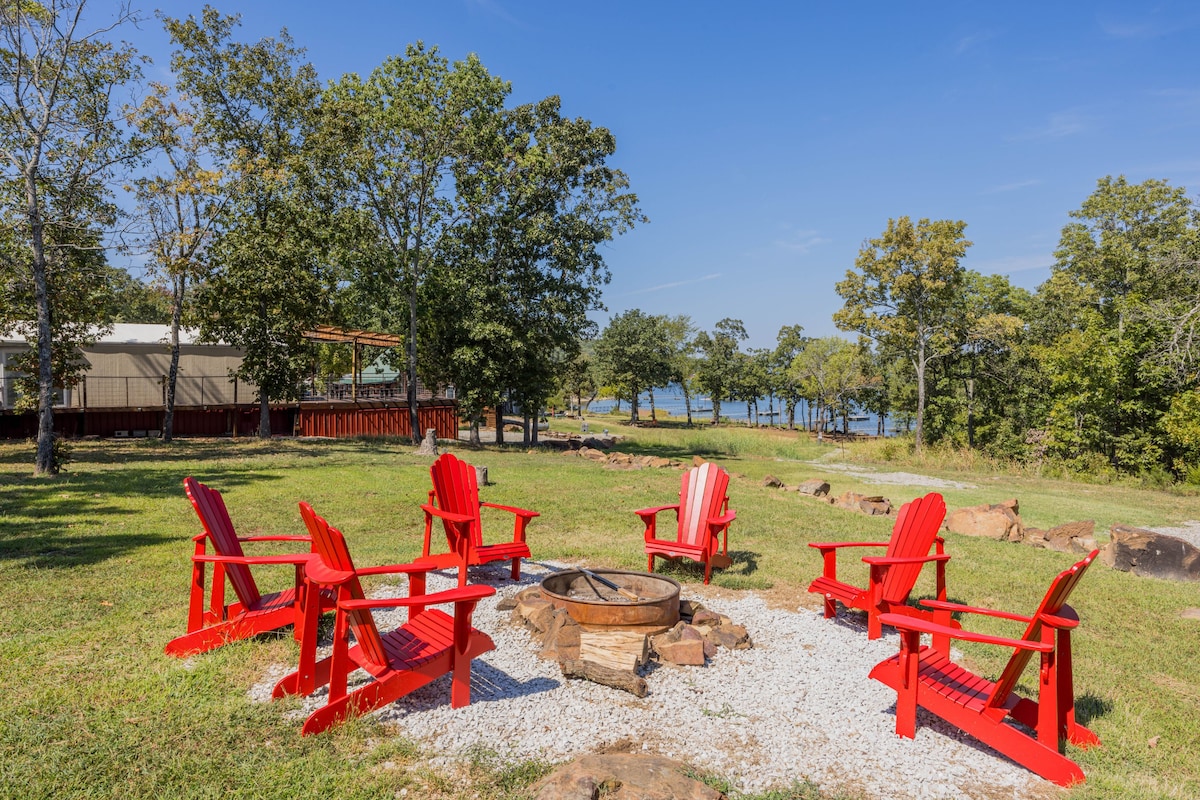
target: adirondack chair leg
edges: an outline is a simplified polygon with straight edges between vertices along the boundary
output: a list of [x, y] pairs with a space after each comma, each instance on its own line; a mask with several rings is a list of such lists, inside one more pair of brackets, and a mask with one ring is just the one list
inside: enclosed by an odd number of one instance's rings
[[704, 584], [707, 585], [710, 583], [710, 578], [712, 566], [711, 558], [705, 560], [705, 569]]
[[471, 608], [464, 608], [465, 604], [456, 604], [454, 620], [454, 637], [451, 700], [452, 709], [463, 707], [470, 704], [470, 687], [471, 657], [468, 651], [471, 629]]
[[[349, 668], [348, 647], [349, 627], [348, 614], [339, 608], [335, 620], [333, 651], [331, 658], [329, 689], [329, 703], [346, 698]], [[349, 599], [349, 592], [345, 591], [345, 587], [339, 587], [339, 600]]]
[[1091, 731], [1076, 721], [1075, 714], [1073, 686], [1073, 675], [1071, 654], [1070, 631], [1064, 629], [1059, 632], [1057, 651], [1058, 655], [1058, 667], [1059, 690], [1058, 695], [1060, 714], [1063, 726], [1062, 736], [1076, 746], [1085, 748], [1099, 744], [1099, 738]]
[[227, 611], [224, 604], [224, 594], [225, 572], [224, 563], [215, 563], [213, 570], [213, 577], [209, 613], [214, 622], [227, 620]]
[[899, 667], [901, 671], [901, 686], [897, 692], [896, 713], [896, 733], [902, 737], [915, 738], [918, 680], [920, 636], [916, 631], [901, 631], [901, 651], [899, 657]]
[[[1059, 685], [1057, 673], [1056, 653], [1050, 652], [1042, 654], [1039, 672], [1039, 682], [1037, 736], [1039, 743], [1045, 747], [1056, 751], [1060, 750], [1061, 741], [1060, 716], [1060, 709], [1058, 693]], [[1052, 637], [1054, 631], [1048, 631]]]
[[[294, 674], [295, 679], [291, 684], [287, 693], [306, 695], [311, 694], [317, 686], [316, 653], [320, 613], [319, 587], [310, 582], [306, 582], [304, 610], [301, 626], [297, 626], [297, 639], [300, 644], [300, 651], [297, 670]], [[272, 696], [279, 696], [280, 686], [285, 682], [281, 680]]]
[[647, 571], [653, 574], [654, 568], [655, 555], [652, 553], [648, 555], [648, 562]]
[[512, 559], [511, 577], [513, 581], [520, 581], [520, 557], [516, 557]]

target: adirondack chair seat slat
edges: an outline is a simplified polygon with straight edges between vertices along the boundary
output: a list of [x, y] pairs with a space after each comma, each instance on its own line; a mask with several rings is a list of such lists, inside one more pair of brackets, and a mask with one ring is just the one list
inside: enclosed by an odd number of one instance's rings
[[[446, 452], [434, 462], [430, 469], [433, 488], [429, 493], [429, 502], [421, 507], [426, 515], [422, 559], [443, 566], [458, 566], [460, 587], [467, 583], [467, 567], [498, 561], [512, 560], [512, 580], [520, 579], [520, 559], [531, 557], [531, 552], [525, 540], [527, 524], [540, 512], [480, 501], [475, 467]], [[483, 507], [514, 514], [513, 541], [484, 544], [481, 511]], [[434, 517], [442, 521], [449, 552], [440, 554], [432, 553], [432, 530]]]
[[[648, 562], [648, 571], [653, 572], [655, 557], [685, 558], [705, 564], [704, 584], [709, 584], [713, 563], [719, 559], [728, 567], [728, 528], [736, 518], [736, 512], [728, 509], [729, 499], [727, 493], [730, 474], [712, 462], [706, 462], [689, 470], [682, 477], [679, 503], [634, 511], [645, 525], [644, 538]], [[673, 539], [664, 531], [660, 538], [657, 523], [658, 515], [663, 511], [676, 511], [676, 523]]]
[[[893, 614], [884, 614], [883, 623], [895, 626], [900, 634], [900, 652], [874, 667], [869, 675], [897, 691], [896, 733], [907, 738], [915, 737], [916, 709], [921, 706], [1050, 781], [1066, 787], [1086, 780], [1079, 766], [1062, 753], [1064, 741], [1083, 747], [1099, 744], [1098, 736], [1075, 720], [1070, 634], [1079, 619], [1066, 601], [1099, 550], [1055, 577], [1035, 614], [1026, 618], [946, 603], [930, 602], [935, 608], [933, 621]], [[939, 644], [939, 636], [973, 641], [1014, 649], [1009, 662], [994, 682], [952, 661], [948, 644]], [[946, 628], [951, 608], [1014, 620], [1029, 620], [1024, 634], [1019, 640]], [[1015, 694], [1015, 687], [1032, 658], [1039, 653], [1037, 701]], [[921, 645], [921, 634], [934, 634], [933, 645]]]
[[[925, 563], [936, 563], [936, 591], [938, 600], [946, 600], [945, 565], [949, 557], [944, 552], [944, 542], [938, 533], [946, 512], [945, 501], [939, 493], [930, 493], [901, 506], [888, 542], [817, 542], [808, 544], [822, 553], [823, 565], [822, 574], [813, 580], [807, 591], [824, 595], [824, 616], [832, 619], [836, 614], [836, 604], [840, 601], [845, 607], [866, 611], [869, 640], [882, 636], [881, 615], [885, 613], [922, 614], [906, 603]], [[860, 587], [837, 578], [838, 553], [864, 547], [887, 547], [883, 557], [868, 556], [861, 559], [869, 566], [867, 587]], [[948, 621], [950, 627], [962, 627], [957, 621]]]

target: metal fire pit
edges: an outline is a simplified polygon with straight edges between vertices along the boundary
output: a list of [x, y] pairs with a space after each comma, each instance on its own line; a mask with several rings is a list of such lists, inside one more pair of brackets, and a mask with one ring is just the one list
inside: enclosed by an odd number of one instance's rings
[[566, 609], [571, 617], [586, 630], [629, 630], [650, 635], [667, 630], [679, 621], [680, 584], [672, 579], [651, 573], [604, 569], [590, 570], [639, 596], [637, 601], [632, 600], [577, 570], [567, 570], [545, 577], [541, 583], [543, 596], [555, 606]]

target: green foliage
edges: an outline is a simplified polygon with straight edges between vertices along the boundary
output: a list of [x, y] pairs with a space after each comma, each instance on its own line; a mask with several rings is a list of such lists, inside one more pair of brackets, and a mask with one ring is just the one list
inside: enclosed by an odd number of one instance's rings
[[638, 398], [642, 391], [664, 385], [670, 380], [673, 364], [673, 350], [666, 331], [667, 317], [648, 315], [637, 309], [631, 309], [612, 318], [598, 339], [595, 350], [600, 381], [618, 388], [619, 396], [630, 401], [630, 421], [635, 423], [639, 421]]
[[718, 322], [711, 333], [702, 331], [695, 338], [695, 347], [700, 356], [696, 373], [696, 386], [710, 397], [712, 405], [712, 424], [718, 424], [720, 420], [720, 407], [723, 400], [731, 398], [736, 390], [740, 360], [740, 343], [748, 338], [743, 321], [731, 318], [724, 318]]
[[916, 439], [918, 447], [923, 443], [927, 368], [931, 360], [951, 353], [955, 343], [955, 334], [962, 324], [960, 316], [964, 271], [959, 262], [972, 243], [964, 238], [965, 222], [921, 219], [916, 225], [906, 216], [889, 220], [883, 236], [868, 241], [860, 251], [854, 270], [848, 270], [845, 279], [835, 286], [845, 305], [834, 314], [834, 321], [841, 330], [854, 331], [877, 342], [883, 349], [903, 354], [912, 361], [917, 380]]

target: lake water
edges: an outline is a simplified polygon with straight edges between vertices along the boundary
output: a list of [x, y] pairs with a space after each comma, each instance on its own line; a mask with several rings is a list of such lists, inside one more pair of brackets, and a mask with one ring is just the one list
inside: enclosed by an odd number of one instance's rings
[[[654, 405], [658, 412], [668, 413], [673, 417], [686, 417], [686, 408], [683, 396], [676, 389], [654, 391]], [[775, 417], [768, 416], [768, 411], [771, 407], [769, 398], [759, 398], [758, 407], [758, 420], [760, 424], [786, 424], [786, 408], [779, 398], [775, 398], [773, 407]], [[860, 411], [853, 415], [849, 423], [850, 432], [875, 436], [878, 430], [878, 419], [876, 415]], [[721, 402], [721, 416], [735, 422], [745, 423], [747, 419], [746, 402]], [[692, 420], [711, 420], [711, 401], [707, 396], [692, 397]], [[616, 404], [611, 400], [598, 400], [589, 405], [588, 414], [607, 414]], [[639, 399], [639, 416], [643, 419], [650, 419], [650, 393], [643, 393]], [[808, 407], [803, 400], [796, 407], [795, 417], [797, 426], [803, 426], [808, 418]], [[623, 400], [620, 413], [628, 415], [629, 403]], [[841, 428], [842, 421], [839, 417], [833, 427]], [[889, 430], [886, 435], [894, 435], [894, 431]]]

